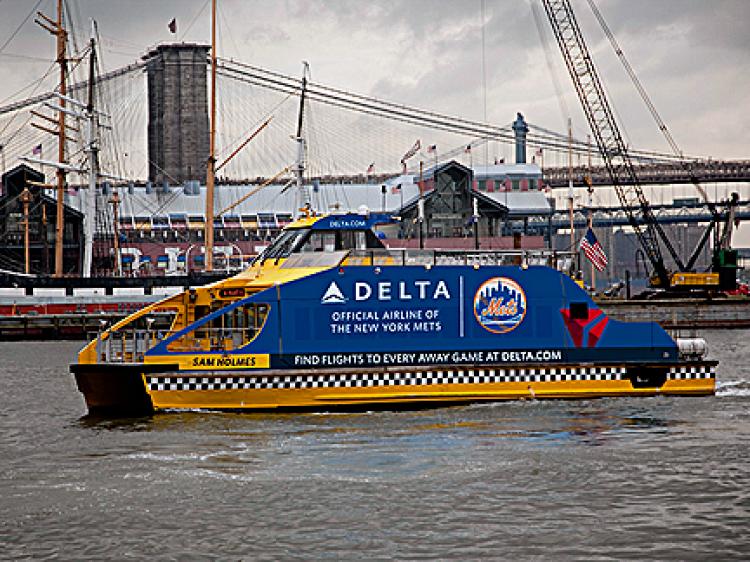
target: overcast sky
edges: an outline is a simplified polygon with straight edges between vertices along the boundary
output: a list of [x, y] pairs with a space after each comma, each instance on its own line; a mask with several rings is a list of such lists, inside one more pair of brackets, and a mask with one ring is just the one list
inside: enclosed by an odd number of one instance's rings
[[[299, 75], [303, 59], [310, 63], [314, 81], [474, 119], [484, 119], [484, 92], [482, 76], [481, 0], [328, 0], [219, 0], [220, 55], [290, 74]], [[750, 158], [750, 2], [745, 0], [600, 0], [597, 4], [684, 153], [719, 158]], [[563, 132], [566, 118], [550, 74], [529, 0], [485, 0], [486, 92], [488, 121], [503, 125], [511, 122], [518, 110], [530, 121]], [[74, 20], [97, 19], [103, 39], [104, 64], [111, 69], [136, 60], [151, 45], [172, 40], [207, 41], [209, 37], [209, 2], [205, 0], [70, 0]], [[584, 0], [573, 1], [590, 47], [632, 146], [667, 150], [667, 146], [614, 55]], [[4, 103], [48, 68], [55, 40], [30, 19], [0, 52], [0, 100]], [[35, 4], [36, 0], [0, 0], [0, 46], [4, 45]], [[551, 59], [558, 73], [565, 103], [572, 115], [577, 136], [588, 133], [556, 45], [550, 44]], [[40, 10], [53, 15], [54, 0], [41, 0]], [[171, 36], [166, 26], [173, 17], [178, 21], [177, 35]], [[85, 40], [86, 29], [77, 29], [78, 40]], [[551, 39], [548, 22], [542, 21], [547, 37]]]

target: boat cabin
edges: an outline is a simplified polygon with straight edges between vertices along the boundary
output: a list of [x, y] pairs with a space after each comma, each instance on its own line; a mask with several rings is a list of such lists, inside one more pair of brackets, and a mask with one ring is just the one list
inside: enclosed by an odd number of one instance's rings
[[[165, 353], [229, 352], [244, 347], [256, 339], [263, 330], [272, 304], [265, 302], [249, 302], [248, 298], [267, 289], [335, 268], [385, 266], [417, 266], [429, 269], [437, 265], [474, 266], [516, 265], [525, 268], [531, 265], [547, 265], [562, 270], [570, 256], [545, 250], [477, 251], [386, 248], [381, 238], [383, 230], [398, 223], [398, 218], [382, 213], [348, 213], [303, 217], [293, 223], [255, 259], [249, 268], [236, 276], [205, 287], [193, 288], [145, 308], [101, 334], [97, 341], [97, 358], [109, 362], [126, 362], [141, 361], [147, 351], [166, 341]], [[323, 296], [334, 301], [343, 297], [336, 294]]]
[[386, 250], [385, 246], [373, 229], [379, 225], [397, 222], [390, 215], [382, 214], [361, 215], [353, 214], [343, 214], [324, 217], [307, 217], [290, 226], [268, 247], [256, 259], [254, 263], [263, 263], [270, 259], [288, 258], [293, 254], [324, 253], [345, 252], [351, 250]]

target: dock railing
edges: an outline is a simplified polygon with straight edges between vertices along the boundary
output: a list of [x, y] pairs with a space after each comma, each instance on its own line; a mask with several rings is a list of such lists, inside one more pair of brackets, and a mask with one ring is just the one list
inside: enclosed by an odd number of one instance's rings
[[96, 344], [97, 356], [102, 363], [133, 363], [142, 362], [144, 353], [158, 342], [157, 333], [151, 330], [133, 329], [121, 329], [105, 335], [101, 332], [97, 335]]
[[576, 254], [568, 251], [517, 249], [519, 250], [446, 250], [424, 249], [369, 249], [365, 250], [351, 250], [340, 265], [347, 266], [357, 265], [368, 266], [420, 266], [456, 265], [483, 266], [518, 265], [524, 267], [536, 265], [545, 265], [561, 271], [570, 271], [575, 261]]
[[[145, 353], [159, 343], [175, 334], [171, 331], [132, 329], [125, 328], [109, 333], [104, 337], [103, 333], [97, 334], [96, 341], [97, 356], [102, 363], [138, 363], [143, 362]], [[186, 334], [169, 344], [170, 351], [203, 353], [210, 352], [225, 352], [235, 350], [249, 343], [258, 333], [258, 328], [204, 328], [200, 327]]]

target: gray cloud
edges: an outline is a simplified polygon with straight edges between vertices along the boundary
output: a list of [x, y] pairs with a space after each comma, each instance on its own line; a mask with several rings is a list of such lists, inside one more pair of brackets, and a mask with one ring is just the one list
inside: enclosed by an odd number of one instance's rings
[[[481, 55], [480, 0], [387, 0], [375, 2], [362, 0], [220, 0], [220, 53], [281, 72], [299, 74], [301, 59], [311, 62], [314, 79], [343, 88], [480, 120], [483, 113]], [[750, 73], [750, 34], [745, 30], [750, 17], [750, 2], [726, 0], [707, 2], [699, 0], [601, 0], [598, 5], [681, 146], [689, 153], [747, 157], [750, 126], [750, 103], [746, 95]], [[559, 130], [564, 122], [528, 2], [486, 0], [486, 50], [488, 117], [501, 125], [511, 121], [519, 109], [532, 122]], [[173, 40], [165, 26], [172, 17], [178, 18], [178, 39], [207, 42], [209, 30], [205, 0], [116, 1], [72, 0], [73, 13], [97, 19], [104, 38], [104, 62], [111, 68], [131, 62], [156, 42]], [[634, 144], [649, 148], [665, 148], [661, 137], [599, 29], [585, 1], [573, 2], [599, 70]], [[0, 100], [40, 75], [50, 66], [45, 60], [25, 59], [17, 55], [52, 59], [54, 46], [53, 38], [29, 22], [0, 56]], [[30, 1], [4, 0], [0, 28], [1, 45], [32, 6]], [[555, 43], [550, 48], [577, 129], [585, 134], [586, 127]], [[53, 2], [45, 0], [41, 7], [50, 14]], [[77, 29], [78, 36], [85, 39], [86, 29]]]

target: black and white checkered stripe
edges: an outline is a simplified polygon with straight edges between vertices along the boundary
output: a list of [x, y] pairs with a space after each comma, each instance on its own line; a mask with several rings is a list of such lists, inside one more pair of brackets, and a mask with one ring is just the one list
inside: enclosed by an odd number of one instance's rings
[[668, 376], [668, 380], [706, 379], [715, 378], [715, 365], [700, 365], [698, 366], [671, 367]]
[[380, 372], [322, 375], [299, 375], [207, 377], [165, 376], [147, 377], [149, 389], [153, 391], [186, 390], [288, 389], [327, 388], [353, 388], [453, 384], [470, 384], [519, 382], [523, 383], [540, 382], [583, 381], [603, 380], [612, 381], [626, 379], [626, 369], [622, 367], [578, 367], [574, 368], [487, 369]]

